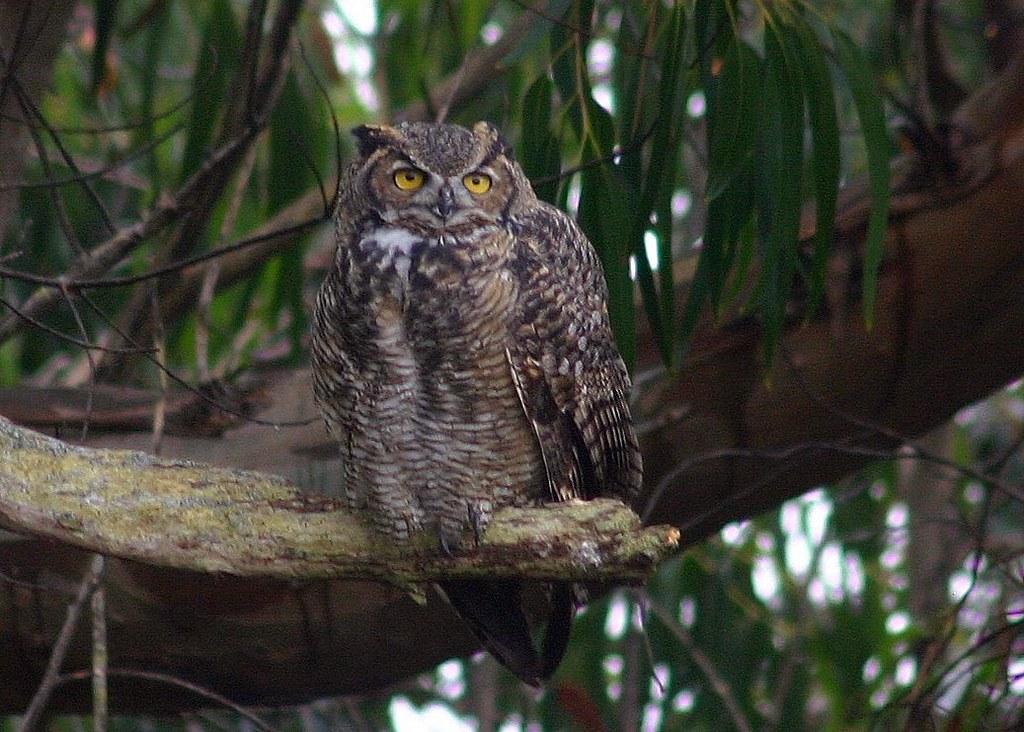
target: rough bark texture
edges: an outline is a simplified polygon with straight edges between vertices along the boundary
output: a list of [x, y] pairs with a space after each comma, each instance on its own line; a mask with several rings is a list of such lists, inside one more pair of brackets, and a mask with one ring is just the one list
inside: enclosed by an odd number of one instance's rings
[[245, 576], [304, 580], [345, 577], [382, 579], [407, 587], [443, 577], [516, 576], [534, 579], [617, 582], [642, 582], [657, 562], [677, 546], [678, 531], [669, 526], [641, 528], [637, 515], [614, 500], [574, 501], [537, 508], [498, 511], [475, 550], [446, 556], [429, 536], [405, 548], [383, 537], [337, 499], [309, 496], [281, 479], [248, 471], [221, 469], [191, 461], [162, 459], [140, 452], [75, 447], [15, 426], [0, 416], [0, 519], [8, 528], [106, 554], [166, 567]]

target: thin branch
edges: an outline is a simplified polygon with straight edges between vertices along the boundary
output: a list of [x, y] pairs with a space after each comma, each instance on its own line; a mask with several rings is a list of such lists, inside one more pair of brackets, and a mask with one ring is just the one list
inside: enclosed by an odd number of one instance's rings
[[[96, 587], [91, 599], [92, 641], [92, 689], [93, 695], [92, 712], [94, 732], [106, 732], [109, 713], [109, 701], [107, 683], [108, 669], [107, 619], [105, 586], [101, 581]], [[105, 569], [105, 558], [101, 555], [95, 555], [99, 563], [99, 571], [101, 576]]]
[[[90, 250], [89, 255], [78, 258], [61, 278], [49, 278], [42, 288], [36, 290], [20, 307], [21, 316], [13, 316], [0, 321], [0, 343], [15, 333], [26, 316], [33, 316], [53, 306], [59, 294], [54, 289], [63, 278], [71, 289], [79, 289], [81, 280], [90, 280], [118, 264], [145, 241], [177, 220], [182, 212], [190, 209], [212, 179], [220, 175], [223, 169], [233, 165], [238, 155], [245, 150], [258, 133], [266, 118], [260, 118], [256, 124], [247, 126], [237, 135], [208, 155], [200, 167], [179, 189], [176, 195], [163, 200], [137, 222], [118, 231], [109, 239]], [[8, 271], [0, 271], [0, 275], [16, 276]]]
[[[668, 471], [648, 494], [645, 507], [641, 513], [642, 519], [647, 520], [666, 491], [687, 472], [702, 463], [728, 459], [747, 459], [771, 461], [784, 461], [806, 453], [829, 450], [844, 452], [848, 449], [845, 444], [864, 435], [850, 436], [842, 441], [809, 441], [782, 448], [769, 449], [739, 448], [725, 448], [705, 452], [681, 461]], [[723, 506], [718, 507], [692, 518], [688, 525], [695, 525], [707, 519]], [[749, 494], [745, 491], [734, 499], [739, 500]], [[858, 449], [858, 454], [864, 453]]]
[[[38, 105], [32, 100], [27, 90], [20, 82], [17, 77], [12, 77], [12, 84], [20, 102], [28, 106], [32, 114], [46, 129], [54, 144], [64, 161], [75, 174], [80, 176], [81, 172], [73, 158], [58, 135], [50, 129], [49, 124]], [[87, 177], [78, 182], [97, 211], [109, 233], [113, 235], [116, 231], [111, 215], [98, 195], [89, 183]]]
[[136, 275], [90, 279], [61, 276], [44, 276], [0, 266], [0, 277], [6, 277], [45, 288], [58, 288], [65, 287], [71, 290], [97, 289], [126, 287], [181, 271], [193, 266], [281, 237], [297, 237], [327, 220], [320, 216], [304, 220], [298, 223], [240, 239], [231, 244], [161, 266]]
[[[90, 351], [95, 350], [121, 354], [138, 354], [150, 352], [153, 350], [139, 347], [124, 348], [103, 346], [79, 339], [57, 330], [25, 313], [3, 297], [0, 297], [0, 304], [6, 307], [14, 313], [16, 317], [22, 319], [34, 327], [55, 337], [65, 342]], [[62, 293], [67, 291], [58, 287], [57, 292]], [[0, 276], [4, 275], [1, 271]]]
[[[89, 425], [93, 409], [96, 367], [95, 361], [92, 349], [85, 349], [85, 353], [88, 364], [88, 382], [85, 413], [83, 418], [80, 439], [84, 442], [87, 438]], [[83, 341], [88, 342], [88, 333], [83, 320], [69, 292], [65, 289], [61, 293], [67, 302]]]
[[[140, 348], [135, 353], [142, 356], [156, 367], [160, 373], [188, 391], [210, 406], [224, 413], [241, 419], [247, 422], [276, 428], [304, 426], [318, 420], [317, 416], [306, 419], [283, 421], [270, 421], [256, 418], [228, 407], [214, 399], [173, 372], [164, 364], [159, 347], [155, 355], [151, 352]], [[131, 345], [138, 347], [137, 342], [128, 334], [90, 298], [83, 291], [80, 296], [86, 304], [114, 330], [124, 340]]]
[[173, 115], [194, 100], [191, 92], [167, 109], [149, 116], [134, 121], [117, 124], [90, 127], [76, 126], [60, 126], [52, 125], [48, 127], [17, 116], [5, 113], [0, 113], [0, 119], [10, 121], [30, 129], [51, 131], [56, 134], [69, 135], [96, 135], [135, 130], [150, 126]]
[[666, 609], [648, 598], [648, 606], [666, 629], [676, 637], [708, 681], [712, 689], [726, 707], [735, 729], [745, 732], [751, 732], [752, 728], [728, 684], [711, 661], [698, 645], [687, 629], [677, 622]]
[[[219, 189], [226, 175], [266, 124], [283, 83], [286, 51], [291, 35], [291, 30], [301, 6], [297, 0], [289, 0], [280, 4], [270, 31], [270, 56], [256, 90], [263, 105], [257, 110], [250, 110], [245, 117], [178, 190], [176, 195], [163, 200], [135, 224], [114, 232], [111, 238], [91, 250], [88, 257], [79, 257], [65, 273], [67, 280], [90, 279], [110, 270], [151, 236], [179, 220], [187, 212], [190, 220], [208, 206], [211, 192]], [[20, 307], [26, 315], [34, 316], [54, 305], [57, 299], [52, 289], [37, 289]], [[0, 344], [12, 335], [24, 321], [16, 317], [10, 316], [0, 321]], [[187, 220], [178, 235], [187, 237], [192, 235], [190, 224]]]
[[536, 25], [536, 18], [530, 12], [523, 12], [510, 24], [501, 38], [493, 45], [473, 49], [466, 53], [462, 65], [425, 95], [425, 101], [410, 104], [396, 116], [396, 120], [430, 120], [436, 116], [436, 111], [444, 100], [449, 100], [450, 108], [457, 108], [465, 101], [471, 99], [494, 83], [495, 77], [503, 73], [502, 60], [520, 46]]
[[780, 350], [796, 381], [806, 395], [829, 413], [842, 419], [850, 424], [864, 429], [902, 445], [912, 453], [911, 457], [952, 469], [962, 475], [995, 487], [1024, 503], [1024, 487], [1012, 484], [982, 470], [964, 465], [928, 450], [915, 442], [910, 437], [873, 420], [859, 416], [838, 407], [812, 386], [792, 361], [791, 356], [783, 344]]
[[150, 287], [150, 298], [153, 315], [153, 339], [156, 351], [152, 361], [159, 367], [159, 396], [154, 405], [152, 425], [151, 452], [155, 455], [159, 455], [161, 451], [163, 438], [167, 403], [168, 369], [166, 365], [166, 339], [160, 309], [159, 294], [154, 282]]
[[81, 582], [76, 598], [68, 605], [65, 620], [57, 639], [52, 648], [50, 657], [43, 677], [22, 719], [18, 732], [33, 732], [37, 728], [50, 697], [60, 680], [59, 672], [85, 604], [99, 583], [103, 568], [103, 558], [97, 555], [93, 559]]
[[[210, 310], [220, 270], [219, 258], [212, 261], [203, 274], [196, 314], [195, 336], [196, 360], [200, 381], [205, 383], [210, 377], [209, 353], [208, 349], [209, 339]], [[247, 152], [242, 162], [234, 186], [234, 192], [228, 201], [227, 208], [221, 222], [220, 235], [222, 240], [227, 238], [228, 233], [234, 229], [244, 194], [249, 184], [254, 167], [256, 156], [256, 149], [254, 145]]]
[[328, 205], [325, 201], [324, 219], [328, 219], [333, 215], [341, 190], [343, 171], [343, 160], [340, 127], [337, 115], [324, 82], [321, 80], [307, 57], [304, 45], [300, 41], [298, 45], [301, 57], [324, 103], [331, 120], [334, 136], [335, 172], [335, 188]]
[[[78, 171], [75, 175], [61, 178], [51, 178], [47, 175], [45, 179], [37, 181], [0, 181], [0, 193], [12, 190], [29, 190], [49, 188], [58, 188], [78, 183], [82, 183], [102, 177], [120, 168], [137, 159], [147, 155], [160, 145], [184, 129], [184, 124], [180, 123], [173, 126], [167, 131], [126, 154], [117, 160], [94, 170], [87, 172]], [[116, 232], [116, 227], [111, 232]]]
[[[805, 454], [808, 459], [816, 453], [834, 452], [839, 454], [868, 457], [880, 460], [913, 460], [930, 462], [997, 488], [1024, 503], [1024, 488], [984, 474], [943, 457], [931, 454], [926, 451], [898, 451], [873, 448], [852, 444], [866, 437], [864, 433], [833, 441], [810, 441], [779, 449], [754, 449], [730, 448], [706, 452], [679, 463], [662, 478], [650, 494], [642, 515], [645, 520], [650, 516], [661, 496], [686, 472], [700, 463], [725, 459], [746, 459], [784, 462]], [[736, 491], [712, 508], [691, 517], [679, 527], [683, 533], [705, 522], [714, 516], [729, 512], [728, 508], [761, 491], [794, 465], [784, 465], [779, 470], [754, 483]]]
[[[572, 24], [543, 10], [541, 6], [529, 3], [524, 0], [512, 0], [525, 11], [566, 30], [571, 34], [579, 37], [588, 38], [593, 35], [591, 31]], [[639, 49], [619, 44], [615, 44], [616, 49], [625, 55], [637, 57], [648, 60], [658, 60], [656, 56]]]
[[531, 180], [531, 185], [538, 186], [562, 180], [584, 170], [612, 162], [623, 156], [638, 152], [651, 136], [658, 125], [658, 119], [639, 137], [635, 139], [625, 146], [619, 148], [606, 155], [601, 156], [561, 171], [557, 174], [546, 176]]
[[[0, 66], [4, 72], [0, 78], [0, 108], [4, 107], [6, 97], [18, 67], [27, 54], [18, 54], [23, 43], [27, 29], [30, 12], [33, 6], [29, 3], [24, 3], [22, 9], [9, 58], [8, 60], [0, 46]], [[52, 7], [52, 0], [47, 8], [37, 33], [42, 29], [49, 17]]]
[[[51, 188], [49, 192], [51, 201], [54, 207], [63, 234], [74, 250], [80, 255], [84, 253], [83, 248], [68, 217], [64, 202], [57, 188]], [[51, 167], [49, 157], [42, 137], [38, 129], [31, 127], [30, 134], [46, 178], [51, 178]], [[31, 114], [23, 98], [19, 94], [17, 100], [25, 118], [30, 118]]]
[[[235, 82], [237, 89], [252, 90], [252, 94], [236, 94], [230, 98], [219, 135], [220, 139], [229, 139], [241, 130], [250, 129], [260, 132], [264, 129], [280, 96], [287, 76], [288, 54], [293, 28], [302, 4], [297, 0], [282, 0], [277, 7], [264, 39], [258, 34], [249, 34], [236, 75]], [[244, 146], [197, 190], [193, 203], [179, 218], [166, 244], [157, 253], [157, 262], [173, 261], [189, 255], [203, 239], [211, 217], [242, 156], [255, 140], [254, 135]], [[150, 310], [145, 293], [134, 292], [121, 310], [118, 320], [121, 330], [133, 334], [147, 331]], [[100, 361], [99, 372], [102, 378], [115, 381], [123, 377], [134, 361], [126, 357], [106, 356]], [[250, 25], [262, 28], [263, 11], [258, 3], [250, 6]], [[160, 281], [161, 298], [176, 285], [178, 276], [173, 274]], [[249, 81], [250, 74], [257, 77], [254, 85]], [[246, 67], [246, 58], [254, 62]], [[265, 51], [260, 59], [260, 49]]]
[[[158, 672], [118, 668], [110, 668], [106, 671], [108, 676], [114, 678], [128, 678], [153, 682], [177, 687], [188, 691], [235, 712], [250, 722], [258, 729], [268, 732], [276, 732], [275, 728], [268, 724], [248, 709], [209, 689], [175, 676]], [[60, 684], [84, 680], [90, 676], [91, 670], [81, 670], [59, 676], [58, 680]]]

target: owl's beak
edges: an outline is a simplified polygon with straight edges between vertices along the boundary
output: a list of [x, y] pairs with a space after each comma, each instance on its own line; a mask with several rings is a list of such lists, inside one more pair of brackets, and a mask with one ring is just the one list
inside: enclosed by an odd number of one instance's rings
[[455, 195], [452, 186], [448, 183], [444, 183], [439, 192], [437, 202], [435, 209], [436, 213], [442, 218], [448, 218], [456, 207]]

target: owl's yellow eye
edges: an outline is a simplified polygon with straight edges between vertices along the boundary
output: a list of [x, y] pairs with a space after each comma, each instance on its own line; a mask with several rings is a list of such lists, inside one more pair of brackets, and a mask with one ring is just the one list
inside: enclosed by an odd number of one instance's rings
[[413, 191], [422, 187], [425, 181], [425, 177], [423, 172], [414, 168], [401, 168], [394, 173], [394, 181], [396, 186], [403, 191]]
[[463, 179], [463, 183], [467, 190], [474, 194], [482, 194], [487, 192], [492, 187], [492, 180], [489, 175], [479, 172], [467, 174]]

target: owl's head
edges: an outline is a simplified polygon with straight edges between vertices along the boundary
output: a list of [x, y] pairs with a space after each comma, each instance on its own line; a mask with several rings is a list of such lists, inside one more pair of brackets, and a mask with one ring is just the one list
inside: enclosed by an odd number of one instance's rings
[[383, 220], [413, 223], [430, 230], [452, 229], [467, 224], [478, 226], [502, 222], [535, 194], [515, 160], [509, 146], [495, 128], [487, 122], [479, 122], [469, 129], [457, 125], [406, 122], [395, 126], [367, 125], [353, 129], [361, 159], [356, 166], [356, 184], [370, 206]]

